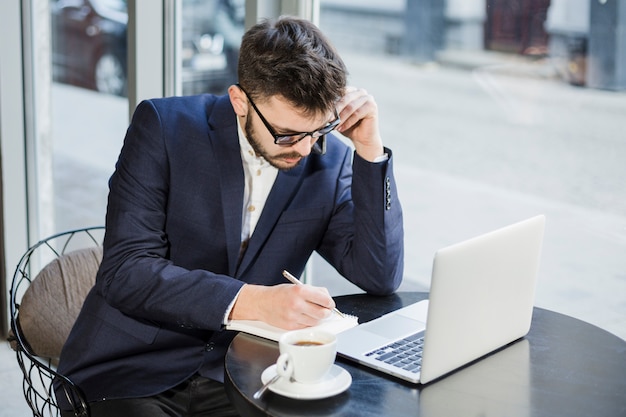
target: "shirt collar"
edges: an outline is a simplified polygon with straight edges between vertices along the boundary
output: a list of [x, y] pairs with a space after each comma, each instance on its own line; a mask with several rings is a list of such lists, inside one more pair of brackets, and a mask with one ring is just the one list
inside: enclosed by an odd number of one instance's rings
[[238, 137], [241, 151], [242, 161], [245, 167], [254, 166], [258, 168], [264, 168], [273, 167], [261, 156], [257, 156], [252, 146], [249, 142], [244, 132], [240, 122], [240, 118], [237, 118], [238, 133]]

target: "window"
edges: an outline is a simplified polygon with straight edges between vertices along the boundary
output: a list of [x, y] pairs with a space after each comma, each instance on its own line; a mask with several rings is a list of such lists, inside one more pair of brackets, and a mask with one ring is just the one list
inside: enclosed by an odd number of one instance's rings
[[[127, 77], [128, 67], [126, 60], [128, 46], [127, 33], [128, 11], [126, 0], [52, 0], [50, 7], [52, 35], [52, 65], [54, 82], [52, 86], [52, 124], [55, 230], [60, 231], [104, 223], [108, 190], [107, 184], [120, 150], [128, 123]], [[236, 64], [240, 39], [243, 32], [244, 3], [240, 1], [183, 0], [179, 48], [180, 68], [175, 74], [179, 74], [182, 88], [177, 94], [224, 93], [228, 85], [236, 80]]]
[[244, 30], [245, 4], [244, 0], [182, 0], [182, 94], [186, 95], [210, 92], [216, 94], [224, 94], [228, 86], [236, 82], [237, 76], [237, 64], [239, 47]]
[[405, 230], [405, 287], [428, 289], [433, 255], [437, 249], [540, 213], [548, 215], [536, 304], [584, 319], [626, 337], [623, 296], [626, 291], [624, 246], [626, 241], [626, 143], [623, 139], [626, 128], [626, 67], [617, 68], [612, 62], [626, 59], [626, 43], [618, 37], [619, 14], [612, 10], [618, 2], [577, 3], [575, 8], [568, 1], [521, 1], [517, 2], [499, 1], [438, 1], [369, 1], [358, 4], [336, 0], [321, 0], [320, 27], [336, 45], [348, 66], [351, 84], [365, 87], [378, 101], [384, 143], [393, 150], [395, 171], [404, 210]]
[[54, 212], [54, 230], [59, 231], [104, 224], [108, 188], [107, 183], [115, 164], [128, 122], [127, 77], [127, 6], [125, 0], [54, 0], [50, 3], [52, 76], [51, 97], [51, 130]]

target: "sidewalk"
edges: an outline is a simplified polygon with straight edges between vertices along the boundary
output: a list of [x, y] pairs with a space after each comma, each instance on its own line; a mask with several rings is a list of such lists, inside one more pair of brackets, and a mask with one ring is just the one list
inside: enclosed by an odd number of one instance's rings
[[485, 50], [459, 50], [450, 49], [440, 51], [437, 55], [436, 64], [450, 68], [456, 68], [466, 70], [487, 70], [503, 74], [528, 78], [551, 79], [558, 79], [559, 75], [556, 69], [548, 57], [541, 57], [525, 56]]
[[22, 374], [18, 366], [15, 352], [11, 349], [5, 340], [0, 345], [0, 404], [3, 404], [0, 408], [0, 417], [27, 417], [33, 415], [26, 403], [22, 390]]

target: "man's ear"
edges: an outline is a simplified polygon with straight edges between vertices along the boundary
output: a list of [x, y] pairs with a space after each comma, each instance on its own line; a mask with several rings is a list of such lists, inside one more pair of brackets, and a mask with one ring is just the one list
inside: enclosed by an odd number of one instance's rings
[[248, 105], [247, 98], [241, 89], [235, 85], [231, 85], [228, 89], [228, 93], [230, 100], [235, 112], [238, 116], [245, 117], [248, 112]]

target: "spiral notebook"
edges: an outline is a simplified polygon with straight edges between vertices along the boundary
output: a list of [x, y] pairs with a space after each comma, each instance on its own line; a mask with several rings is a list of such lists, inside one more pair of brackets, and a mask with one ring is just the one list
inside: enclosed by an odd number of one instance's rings
[[[284, 329], [268, 324], [262, 321], [248, 320], [230, 320], [226, 326], [227, 330], [241, 331], [268, 339], [278, 341], [283, 334], [288, 331]], [[330, 332], [334, 334], [338, 334], [346, 330], [358, 325], [358, 317], [346, 314], [342, 317], [334, 311], [330, 316], [323, 320], [319, 325], [307, 328], [310, 329], [322, 329]]]

